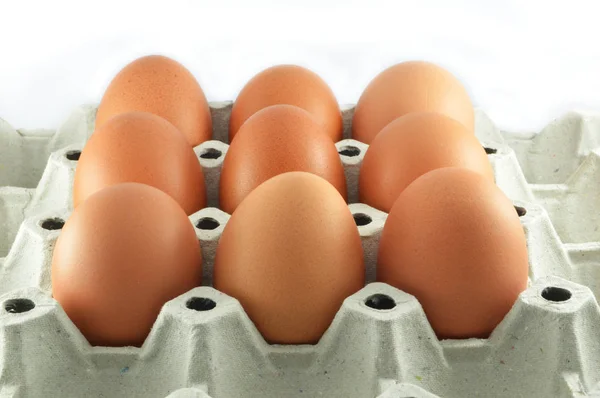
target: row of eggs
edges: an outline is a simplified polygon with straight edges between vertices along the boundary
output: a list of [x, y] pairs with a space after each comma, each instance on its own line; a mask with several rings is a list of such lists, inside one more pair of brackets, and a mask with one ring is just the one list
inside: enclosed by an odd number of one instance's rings
[[[164, 56], [143, 57], [126, 66], [110, 83], [98, 109], [95, 132], [85, 146], [75, 173], [73, 197], [75, 208], [56, 243], [52, 265], [53, 295], [92, 345], [141, 345], [165, 302], [201, 284], [201, 251], [188, 215], [207, 205], [203, 173], [191, 147], [211, 138], [210, 110], [200, 87], [186, 68]], [[528, 267], [524, 233], [512, 204], [495, 185], [487, 156], [473, 133], [473, 110], [466, 91], [456, 79], [440, 67], [425, 62], [408, 62], [388, 68], [372, 81], [357, 104], [353, 122], [353, 137], [370, 144], [361, 169], [359, 190], [362, 202], [390, 213], [380, 243], [377, 278], [417, 296], [439, 338], [486, 337], [509, 310], [527, 283]], [[334, 142], [342, 137], [341, 113], [331, 90], [317, 75], [303, 68], [284, 65], [262, 71], [243, 88], [233, 106], [230, 122], [230, 146], [221, 171], [220, 207], [232, 215], [220, 238], [214, 268], [213, 287], [238, 299], [267, 342], [282, 344], [313, 344], [319, 340], [345, 299], [363, 286], [365, 269], [359, 233], [347, 205], [344, 173]]]
[[[171, 59], [160, 56], [147, 56], [139, 59], [126, 66], [110, 83], [98, 108], [95, 132], [86, 146], [78, 167], [73, 198], [75, 206], [91, 194], [108, 185], [120, 182], [134, 181], [152, 185], [171, 195], [189, 215], [207, 205], [202, 171], [177, 129], [193, 147], [211, 138], [212, 126], [209, 108], [201, 88], [186, 68]], [[474, 111], [466, 91], [450, 73], [431, 63], [413, 61], [392, 66], [376, 77], [365, 90], [356, 107], [353, 120], [353, 137], [371, 145], [365, 158], [359, 183], [360, 201], [387, 212], [400, 192], [413, 180], [426, 171], [445, 166], [466, 167], [493, 177], [487, 157], [473, 133]], [[342, 119], [340, 110], [332, 91], [320, 77], [305, 68], [289, 65], [281, 65], [267, 69], [251, 79], [241, 91], [232, 108], [229, 135], [231, 145], [223, 165], [219, 195], [221, 209], [231, 214], [250, 191], [269, 178], [286, 171], [306, 171], [321, 176], [334, 185], [343, 196], [347, 196], [344, 174], [334, 143], [342, 138]]]

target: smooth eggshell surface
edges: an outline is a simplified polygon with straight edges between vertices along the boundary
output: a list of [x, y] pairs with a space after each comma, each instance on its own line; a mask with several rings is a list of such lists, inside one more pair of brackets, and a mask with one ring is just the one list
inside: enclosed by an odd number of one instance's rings
[[73, 322], [92, 345], [117, 346], [140, 346], [148, 335], [163, 305], [168, 301], [201, 284], [201, 250], [193, 227], [186, 215], [176, 202], [163, 192], [144, 184], [128, 183], [109, 187], [93, 195], [75, 210], [65, 224], [54, 248], [52, 264], [52, 294]]
[[442, 168], [428, 173], [418, 179], [402, 192], [390, 212], [382, 232], [378, 256], [377, 280], [387, 283], [415, 296], [422, 306], [433, 329], [440, 338], [487, 338], [510, 310], [521, 292], [526, 289], [528, 280], [528, 258], [524, 231], [514, 206], [496, 185], [480, 174], [461, 168]]
[[244, 87], [239, 94], [233, 106], [231, 114], [229, 135], [230, 141], [234, 139], [242, 124], [251, 116], [258, 111], [271, 105], [282, 104], [295, 105], [309, 112], [323, 127], [326, 134], [335, 142], [342, 140], [342, 118], [339, 106], [331, 89], [317, 74], [303, 67], [292, 65], [279, 65], [267, 69], [254, 76]]
[[412, 113], [399, 118], [387, 125], [374, 139], [365, 155], [360, 171], [359, 180], [359, 196], [361, 202], [386, 212], [389, 212], [396, 199], [407, 186], [418, 177], [434, 169], [446, 167], [464, 167], [480, 173], [493, 182], [494, 180], [493, 170], [484, 149], [476, 137], [460, 123], [441, 114], [433, 113]]
[[331, 183], [346, 200], [347, 195], [346, 184], [343, 166], [334, 143], [324, 134], [324, 130], [309, 113], [298, 107], [289, 105], [275, 105], [260, 110], [246, 121], [231, 144], [226, 155], [221, 173], [219, 198], [221, 209], [231, 214], [246, 196], [261, 183], [276, 175], [291, 171], [305, 171], [318, 175]]
[[73, 199], [75, 207], [92, 194], [108, 186], [125, 182], [137, 182], [147, 184], [157, 188], [172, 196], [189, 215], [206, 206], [206, 190], [202, 168], [196, 155], [183, 136], [171, 123], [153, 114], [142, 112], [131, 112], [116, 116], [95, 131], [85, 146], [78, 162], [74, 178]]
[[350, 210], [335, 188], [322, 178], [306, 172], [291, 172], [276, 176], [260, 185], [241, 203], [228, 222], [218, 245], [214, 268], [214, 284], [215, 288], [239, 300], [248, 315], [267, 342], [279, 344], [315, 344], [327, 329], [346, 298], [363, 287], [365, 275], [361, 240]]
[[450, 73], [444, 69], [434, 64], [420, 61], [411, 61], [395, 65], [383, 71], [372, 80], [361, 95], [355, 109], [352, 128], [352, 137], [359, 141], [370, 144], [377, 134], [389, 123], [399, 117], [412, 112], [438, 112], [457, 120], [463, 124], [469, 131], [474, 132], [474, 110], [469, 95], [461, 83]]
[[178, 128], [184, 135], [191, 146], [196, 146], [203, 142], [211, 139], [212, 133], [212, 121], [208, 103], [202, 90], [195, 78], [183, 65], [172, 59], [157, 54], [140, 58], [125, 66], [113, 79], [106, 90], [97, 111], [96, 120], [96, 129], [114, 116], [128, 111], [141, 111], [153, 113], [166, 119]]

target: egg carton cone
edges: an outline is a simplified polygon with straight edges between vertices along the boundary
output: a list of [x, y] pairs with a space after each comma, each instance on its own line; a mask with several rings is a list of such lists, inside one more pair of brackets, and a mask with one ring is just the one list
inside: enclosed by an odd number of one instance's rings
[[488, 154], [498, 186], [512, 199], [526, 233], [530, 266], [530, 285], [488, 339], [437, 340], [418, 301], [407, 293], [375, 281], [378, 243], [387, 214], [358, 202], [358, 172], [369, 145], [350, 139], [353, 106], [342, 106], [345, 138], [336, 145], [346, 173], [350, 209], [356, 222], [365, 252], [367, 286], [347, 299], [318, 345], [267, 345], [237, 300], [210, 287], [216, 246], [230, 215], [218, 209], [218, 188], [221, 166], [228, 150], [227, 135], [231, 102], [212, 103], [213, 139], [193, 148], [205, 173], [209, 206], [190, 216], [203, 251], [203, 284], [165, 304], [143, 347], [91, 347], [51, 295], [50, 267], [53, 247], [72, 210], [72, 182], [80, 152], [93, 131], [96, 106], [80, 106], [58, 130], [16, 130], [0, 119], [0, 295], [0, 397], [247, 397], [577, 397], [600, 396], [600, 270], [600, 238], [598, 217], [591, 205], [598, 199], [600, 116], [571, 112], [535, 134], [501, 132], [482, 111], [476, 111], [476, 134]]

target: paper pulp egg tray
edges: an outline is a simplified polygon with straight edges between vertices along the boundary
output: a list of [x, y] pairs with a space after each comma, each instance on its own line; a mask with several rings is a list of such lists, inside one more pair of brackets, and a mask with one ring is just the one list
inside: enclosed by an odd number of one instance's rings
[[[213, 139], [194, 148], [204, 169], [210, 206], [190, 216], [203, 250], [204, 285], [166, 303], [142, 348], [91, 347], [51, 295], [50, 268], [53, 246], [72, 209], [72, 181], [79, 154], [93, 130], [96, 106], [81, 106], [56, 130], [16, 130], [0, 119], [0, 365], [0, 397], [208, 397], [217, 398], [264, 397], [426, 398], [433, 397], [600, 397], [600, 206], [600, 115], [571, 112], [534, 134], [500, 132], [482, 111], [476, 112], [476, 134], [489, 154], [498, 186], [513, 200], [527, 235], [531, 284], [488, 339], [437, 340], [417, 299], [389, 285], [374, 282], [377, 246], [387, 214], [357, 202], [358, 171], [368, 145], [347, 138], [336, 144], [345, 168], [352, 211], [364, 245], [368, 286], [346, 299], [327, 332], [317, 345], [269, 345], [263, 340], [237, 300], [210, 287], [216, 245], [229, 216], [217, 208], [220, 169], [227, 152], [227, 131], [231, 102], [211, 104], [214, 128]], [[345, 137], [349, 137], [353, 106], [343, 106]]]

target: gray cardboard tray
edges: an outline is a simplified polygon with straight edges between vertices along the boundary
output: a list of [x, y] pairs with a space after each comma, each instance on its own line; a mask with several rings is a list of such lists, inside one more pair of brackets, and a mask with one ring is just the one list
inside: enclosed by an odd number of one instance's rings
[[[514, 201], [527, 236], [531, 283], [489, 339], [437, 340], [416, 298], [386, 284], [374, 283], [377, 246], [387, 214], [357, 202], [358, 169], [369, 146], [349, 138], [353, 106], [343, 106], [345, 139], [336, 144], [345, 168], [349, 192], [349, 206], [356, 219], [365, 251], [368, 286], [345, 300], [332, 325], [316, 346], [282, 346], [266, 344], [236, 300], [210, 288], [216, 245], [229, 216], [217, 208], [220, 169], [227, 152], [227, 129], [231, 103], [212, 103], [214, 138], [194, 148], [205, 173], [210, 206], [190, 216], [203, 250], [204, 285], [167, 303], [142, 348], [91, 347], [51, 296], [50, 260], [60, 226], [72, 212], [71, 185], [79, 153], [94, 128], [95, 106], [80, 106], [57, 131], [40, 130], [18, 131], [0, 119], [0, 295], [0, 397], [62, 397], [66, 396], [133, 397], [380, 397], [571, 397], [600, 396], [600, 240], [598, 207], [599, 181], [600, 114], [571, 113], [550, 124], [537, 135], [500, 132], [482, 111], [476, 112], [476, 134], [488, 151], [498, 186]], [[200, 304], [212, 301], [216, 306], [211, 309]], [[383, 310], [382, 302], [394, 307]]]

